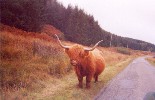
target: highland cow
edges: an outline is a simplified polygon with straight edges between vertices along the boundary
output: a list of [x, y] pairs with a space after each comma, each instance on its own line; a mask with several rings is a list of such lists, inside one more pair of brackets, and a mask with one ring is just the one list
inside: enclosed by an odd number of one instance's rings
[[86, 77], [86, 88], [90, 88], [90, 83], [93, 77], [94, 77], [96, 83], [98, 81], [98, 77], [102, 72], [105, 68], [105, 62], [103, 56], [102, 56], [100, 51], [96, 49], [95, 49], [100, 42], [102, 42], [102, 40], [96, 43], [94, 47], [90, 48], [85, 48], [81, 45], [76, 44], [72, 46], [64, 46], [61, 42], [58, 36], [56, 34], [56, 36], [61, 47], [65, 49], [65, 51], [68, 55], [69, 56], [71, 65], [73, 65], [77, 76], [78, 78], [79, 83], [79, 87], [82, 88], [83, 86], [83, 77], [87, 76]]

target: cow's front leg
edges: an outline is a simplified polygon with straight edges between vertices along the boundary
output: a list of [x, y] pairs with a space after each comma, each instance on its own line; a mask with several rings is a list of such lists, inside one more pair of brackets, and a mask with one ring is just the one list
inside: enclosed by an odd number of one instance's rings
[[83, 77], [82, 76], [78, 76], [79, 83], [79, 87], [82, 88], [83, 88]]
[[86, 88], [90, 88], [90, 83], [92, 79], [93, 75], [89, 75], [87, 76], [86, 77]]
[[98, 75], [94, 74], [96, 75], [94, 75], [95, 83], [98, 82]]

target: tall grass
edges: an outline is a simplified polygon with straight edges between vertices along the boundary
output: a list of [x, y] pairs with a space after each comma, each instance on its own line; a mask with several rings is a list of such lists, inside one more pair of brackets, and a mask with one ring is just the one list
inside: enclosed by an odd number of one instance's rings
[[151, 64], [155, 66], [155, 57], [148, 57], [150, 58], [146, 58]]
[[[16, 30], [18, 29], [13, 30], [9, 29], [11, 31], [1, 30], [0, 35], [0, 47], [1, 45], [0, 54], [0, 71], [1, 75], [0, 79], [1, 87], [4, 91], [11, 90], [17, 90], [21, 88], [25, 88], [29, 90], [33, 90], [38, 87], [42, 86], [41, 82], [49, 79], [52, 75], [55, 76], [60, 76], [65, 74], [69, 71], [71, 70], [71, 66], [70, 66], [68, 57], [65, 54], [62, 49], [58, 46], [54, 40], [54, 39], [49, 41], [49, 36], [48, 39], [38, 38], [39, 36], [43, 34], [34, 35], [36, 36], [34, 37], [30, 35], [29, 36], [23, 35], [21, 30]], [[24, 34], [28, 34], [29, 33], [23, 32]], [[17, 32], [16, 34], [15, 36], [15, 32]]]

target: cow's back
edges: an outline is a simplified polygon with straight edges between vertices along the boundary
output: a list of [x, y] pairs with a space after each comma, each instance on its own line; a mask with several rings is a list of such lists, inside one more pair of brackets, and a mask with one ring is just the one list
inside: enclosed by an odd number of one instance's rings
[[103, 53], [97, 49], [93, 50], [95, 51], [92, 51], [94, 59], [95, 64], [94, 68], [95, 66], [95, 73], [97, 74], [101, 74], [101, 73], [105, 68], [105, 61], [101, 53]]

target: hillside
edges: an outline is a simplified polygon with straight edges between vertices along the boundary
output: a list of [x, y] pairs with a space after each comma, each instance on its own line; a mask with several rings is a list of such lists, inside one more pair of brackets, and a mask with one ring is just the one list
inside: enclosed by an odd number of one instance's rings
[[[76, 86], [77, 80], [76, 76], [72, 70], [74, 68], [70, 65], [68, 57], [60, 46], [59, 46], [54, 37], [55, 36], [51, 37], [45, 33], [45, 31], [54, 34], [64, 35], [61, 32], [52, 26], [49, 26], [44, 29], [43, 33], [26, 32], [22, 30], [16, 28], [1, 24], [0, 39], [1, 48], [0, 51], [0, 59], [1, 57], [0, 64], [1, 62], [0, 71], [0, 79], [2, 94], [1, 93], [2, 98], [13, 99], [17, 98], [22, 99], [47, 98], [50, 96], [50, 98], [56, 98], [65, 93], [60, 92], [62, 88], [71, 93], [72, 91], [76, 91]], [[132, 60], [132, 58], [140, 55], [149, 54], [148, 52], [143, 52], [123, 49], [113, 48], [107, 48], [99, 47], [98, 49], [102, 51], [105, 59], [107, 68], [106, 69], [105, 74], [102, 75], [108, 77], [100, 80], [104, 80], [104, 85], [115, 75], [122, 70], [128, 62]], [[87, 91], [91, 98], [103, 85], [103, 84], [99, 82], [99, 86], [93, 91], [93, 95]], [[66, 44], [72, 45], [73, 43], [65, 41], [62, 41]], [[125, 54], [124, 52], [130, 52], [130, 54]], [[72, 88], [74, 89], [70, 89], [69, 84]], [[68, 98], [69, 95], [65, 97]], [[66, 80], [70, 79], [70, 81]], [[78, 90], [80, 92], [81, 90]]]
[[[26, 32], [16, 28], [7, 26], [1, 24], [0, 41], [1, 48], [0, 51], [0, 59], [1, 57], [0, 64], [1, 62], [0, 71], [1, 76], [0, 82], [2, 87], [1, 88], [6, 91], [11, 90], [9, 89], [17, 90], [21, 88], [26, 88], [29, 90], [33, 90], [33, 88], [36, 88], [41, 86], [43, 81], [47, 80], [48, 79], [53, 75], [61, 75], [66, 73], [71, 70], [68, 57], [64, 54], [63, 50], [60, 48], [55, 39], [48, 36], [47, 34], [43, 33], [39, 34], [39, 33], [30, 32]], [[57, 31], [55, 30], [50, 30], [53, 31]], [[61, 33], [56, 33], [59, 34]]]
[[137, 50], [151, 51], [155, 52], [155, 45], [144, 41], [128, 38], [118, 36], [109, 32], [106, 32], [109, 30], [106, 30], [102, 29], [98, 23], [94, 18], [93, 16], [88, 14], [83, 10], [78, 8], [77, 6], [75, 7], [70, 6], [70, 5], [66, 8], [60, 3], [57, 2], [57, 0], [2, 0], [0, 1], [1, 11], [1, 23], [11, 26], [13, 26], [22, 29], [26, 31], [35, 32], [41, 32], [42, 27], [46, 24], [52, 25], [63, 32], [66, 39], [70, 41], [89, 46], [95, 43], [100, 40], [104, 40], [103, 41], [100, 46], [106, 47], [104, 46], [109, 47], [110, 45], [110, 40], [112, 35], [112, 46], [117, 47], [126, 47]]

